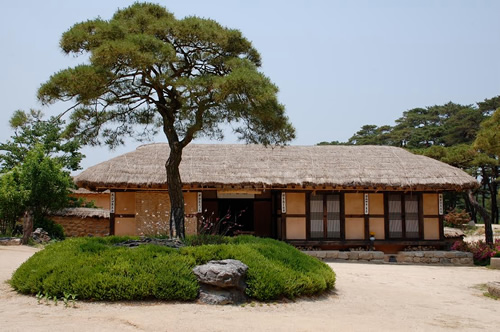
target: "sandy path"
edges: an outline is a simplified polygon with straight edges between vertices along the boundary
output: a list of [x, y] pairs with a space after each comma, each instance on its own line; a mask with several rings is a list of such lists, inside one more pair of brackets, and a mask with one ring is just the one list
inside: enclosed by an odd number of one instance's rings
[[33, 253], [34, 249], [27, 247], [0, 247], [0, 330], [5, 331], [203, 331], [412, 331], [500, 331], [500, 302], [484, 297], [476, 285], [500, 279], [500, 271], [477, 267], [442, 267], [363, 264], [357, 263], [330, 263], [337, 274], [336, 293], [317, 299], [307, 299], [292, 303], [264, 304], [249, 305], [245, 307], [231, 306], [211, 306], [195, 304], [160, 303], [78, 303], [76, 308], [66, 308], [62, 305], [39, 305], [34, 297], [16, 295], [4, 281], [9, 278], [14, 269]]

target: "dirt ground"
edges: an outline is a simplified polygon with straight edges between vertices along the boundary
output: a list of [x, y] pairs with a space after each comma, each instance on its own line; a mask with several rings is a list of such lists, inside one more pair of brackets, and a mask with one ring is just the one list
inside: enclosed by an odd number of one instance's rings
[[331, 295], [285, 303], [252, 303], [245, 306], [211, 306], [198, 304], [143, 302], [117, 303], [99, 303], [77, 302], [77, 308], [65, 308], [63, 304], [53, 305], [37, 304], [37, 298], [15, 294], [6, 282], [16, 268], [37, 250], [22, 246], [0, 247], [0, 330], [5, 331], [453, 331], [500, 331], [500, 301], [483, 296], [484, 291], [479, 285], [491, 281], [500, 281], [500, 271], [479, 267], [418, 266], [402, 265], [350, 263], [329, 263], [337, 275], [336, 290]]

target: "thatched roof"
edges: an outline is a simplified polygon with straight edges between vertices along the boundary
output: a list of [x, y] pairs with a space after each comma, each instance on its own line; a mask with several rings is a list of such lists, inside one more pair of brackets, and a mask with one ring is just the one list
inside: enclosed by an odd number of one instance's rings
[[79, 188], [77, 189], [70, 189], [70, 190], [73, 194], [82, 195], [99, 195], [104, 193], [108, 193], [111, 191], [107, 190], [103, 192], [99, 192], [93, 191], [83, 188]]
[[444, 237], [447, 238], [462, 238], [465, 236], [464, 232], [460, 229], [448, 227], [444, 227]]
[[84, 218], [104, 218], [108, 219], [110, 216], [110, 210], [101, 209], [87, 208], [79, 207], [77, 208], [66, 208], [55, 212], [51, 215], [58, 216], [70, 216]]
[[[251, 186], [261, 188], [292, 186], [321, 186], [343, 188], [389, 188], [407, 190], [460, 190], [477, 187], [477, 181], [461, 170], [430, 158], [413, 154], [401, 148], [382, 146], [294, 146], [267, 148], [259, 145], [227, 144], [212, 144], [202, 145], [190, 144], [184, 150], [180, 169], [183, 185], [218, 186]], [[167, 143], [157, 143], [140, 146], [135, 150], [89, 168], [74, 178], [77, 185], [92, 190], [110, 188], [167, 188], [165, 166], [169, 151]]]

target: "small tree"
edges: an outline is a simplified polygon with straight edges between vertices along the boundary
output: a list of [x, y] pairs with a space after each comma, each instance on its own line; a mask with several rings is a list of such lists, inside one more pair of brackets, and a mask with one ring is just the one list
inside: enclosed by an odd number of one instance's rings
[[39, 145], [33, 150], [28, 153], [25, 162], [19, 168], [19, 178], [21, 191], [27, 192], [25, 203], [26, 209], [32, 211], [36, 223], [52, 211], [56, 211], [66, 206], [68, 202], [68, 197], [70, 193], [69, 189], [74, 187], [71, 176], [66, 172], [62, 170], [62, 166], [55, 160], [49, 157], [45, 156], [42, 146]]
[[19, 218], [25, 210], [24, 203], [26, 200], [26, 194], [19, 186], [20, 181], [18, 169], [17, 168], [5, 174], [0, 175], [0, 220], [2, 221], [0, 224], [0, 234], [10, 234], [12, 233]]
[[45, 155], [42, 145], [37, 145], [34, 149], [27, 154], [24, 163], [18, 166], [8, 173], [3, 175], [0, 182], [0, 197], [3, 201], [0, 205], [0, 216], [5, 220], [9, 220], [12, 227], [22, 214], [26, 211], [33, 216], [35, 227], [40, 226], [47, 226], [46, 218], [49, 212], [59, 210], [67, 205], [69, 193], [69, 188], [74, 186], [70, 175], [66, 172], [62, 170], [62, 166], [55, 160]]
[[15, 131], [10, 140], [0, 144], [0, 151], [4, 151], [0, 156], [0, 163], [2, 172], [7, 172], [25, 161], [27, 154], [38, 144], [42, 146], [44, 154], [53, 158], [61, 164], [65, 168], [69, 170], [76, 170], [80, 169], [79, 163], [84, 156], [79, 152], [80, 144], [78, 140], [67, 136], [63, 129], [64, 123], [60, 118], [52, 117], [47, 121], [43, 120], [43, 114], [41, 111], [31, 110], [27, 112], [20, 110], [16, 110], [9, 121], [10, 127]]
[[106, 21], [99, 18], [76, 24], [63, 35], [59, 45], [66, 54], [89, 54], [90, 63], [63, 70], [53, 75], [39, 90], [38, 96], [42, 103], [47, 104], [60, 100], [76, 102], [71, 109], [69, 128], [87, 144], [106, 144], [112, 147], [123, 143], [123, 136], [133, 136], [139, 139], [151, 137], [160, 129], [165, 133], [170, 149], [169, 156], [165, 166], [171, 204], [170, 231], [172, 236], [174, 227], [177, 236], [184, 237], [184, 202], [179, 168], [183, 150], [194, 138], [202, 136], [219, 139], [223, 137], [220, 124], [235, 124], [234, 130], [240, 139], [250, 143], [275, 144], [285, 144], [295, 137], [295, 132], [277, 98], [278, 89], [268, 78], [258, 71], [261, 64], [260, 55], [238, 30], [223, 27], [213, 20], [191, 17], [178, 20], [162, 6], [146, 3], [136, 3], [129, 7], [117, 11], [110, 21]]
[[455, 208], [454, 208], [448, 212], [444, 217], [445, 225], [451, 227], [462, 227], [470, 222], [471, 218], [468, 212]]

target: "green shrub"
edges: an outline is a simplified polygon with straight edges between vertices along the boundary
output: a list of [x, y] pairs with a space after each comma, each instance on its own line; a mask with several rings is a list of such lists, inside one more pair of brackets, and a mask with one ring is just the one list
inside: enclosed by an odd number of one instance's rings
[[44, 217], [34, 221], [34, 230], [37, 228], [41, 228], [47, 232], [52, 239], [64, 240], [65, 238], [64, 231], [63, 227], [59, 224], [56, 223], [52, 220], [45, 217]]
[[94, 201], [87, 201], [85, 198], [81, 197], [77, 197], [69, 196], [68, 199], [67, 205], [71, 208], [75, 207], [94, 208], [100, 208], [96, 206]]
[[444, 220], [445, 226], [450, 227], [456, 227], [460, 228], [469, 223], [471, 219], [470, 215], [467, 211], [458, 209], [454, 208], [451, 210], [445, 215]]
[[196, 246], [212, 244], [226, 244], [230, 242], [230, 238], [225, 236], [219, 235], [199, 234], [201, 235], [192, 235], [186, 236], [185, 241], [184, 241], [186, 245], [191, 246]]
[[[283, 297], [294, 298], [298, 296], [315, 294], [333, 288], [336, 276], [327, 265], [302, 253], [290, 245], [271, 239], [262, 239], [249, 236], [241, 236], [235, 238], [213, 239], [203, 238], [204, 243], [226, 242], [222, 244], [209, 244], [184, 247], [178, 250], [156, 245], [144, 245], [134, 248], [113, 246], [130, 238], [118, 237], [96, 238], [75, 238], [52, 244], [34, 255], [15, 272], [10, 282], [17, 291], [27, 294], [43, 293], [62, 297], [64, 293], [76, 294], [80, 300], [135, 300], [150, 299], [173, 300], [192, 300], [197, 297], [199, 285], [192, 271], [194, 266], [213, 260], [233, 258], [240, 260], [249, 266], [247, 277], [247, 295], [255, 299], [267, 301]], [[201, 239], [192, 239], [196, 243], [202, 243]]]

